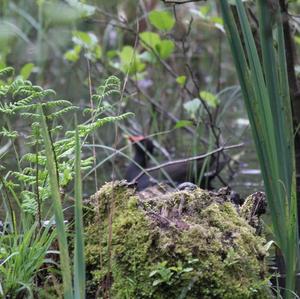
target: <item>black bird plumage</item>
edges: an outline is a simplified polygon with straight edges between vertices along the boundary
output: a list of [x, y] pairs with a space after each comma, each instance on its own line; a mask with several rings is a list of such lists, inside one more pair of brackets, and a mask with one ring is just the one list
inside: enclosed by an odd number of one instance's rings
[[[153, 142], [149, 139], [145, 138], [142, 136], [133, 136], [128, 139], [133, 142], [134, 150], [135, 154], [134, 155], [133, 162], [130, 163], [126, 170], [125, 179], [129, 182], [135, 179], [140, 172], [144, 169], [148, 167], [149, 155], [146, 153], [153, 154], [154, 146]], [[137, 190], [141, 191], [150, 185], [150, 177], [145, 174], [137, 180]]]
[[[195, 177], [195, 173], [193, 170], [194, 163], [196, 162], [197, 172], [199, 174], [202, 168], [204, 159], [200, 159], [195, 161], [189, 161], [182, 163], [174, 164], [165, 166], [160, 169], [155, 170], [148, 174], [144, 174], [137, 180], [136, 185], [137, 190], [140, 191], [154, 184], [159, 181], [165, 181], [165, 176], [163, 175], [164, 171], [170, 179], [177, 185], [188, 181], [196, 184], [198, 177]], [[133, 160], [127, 168], [125, 176], [125, 179], [129, 182], [133, 181], [141, 172], [143, 167], [144, 169], [149, 167], [149, 155], [153, 154], [154, 148], [153, 142], [149, 139], [142, 136], [133, 136], [129, 138], [133, 143], [134, 151], [135, 152]], [[210, 182], [214, 176], [213, 174], [202, 179], [200, 186], [204, 188], [206, 184], [209, 189], [210, 187]], [[212, 156], [210, 166], [213, 164], [214, 158]]]

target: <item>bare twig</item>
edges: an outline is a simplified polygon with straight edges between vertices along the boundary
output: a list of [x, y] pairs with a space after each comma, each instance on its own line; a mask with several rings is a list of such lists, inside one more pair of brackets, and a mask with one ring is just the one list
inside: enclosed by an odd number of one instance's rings
[[128, 185], [132, 185], [136, 184], [137, 180], [144, 174], [149, 174], [149, 173], [167, 166], [184, 163], [202, 159], [206, 158], [222, 151], [231, 149], [241, 147], [245, 144], [241, 143], [240, 144], [223, 147], [221, 147], [217, 149], [202, 155], [177, 160], [171, 161], [149, 168], [143, 169], [132, 181], [128, 183]]
[[[179, 121], [179, 118], [178, 118], [170, 112], [166, 110], [165, 111], [161, 105], [160, 105], [154, 100], [138, 86], [134, 80], [131, 80], [131, 83], [134, 84], [135, 88], [146, 98], [149, 103], [154, 106], [156, 111], [157, 111], [163, 115], [166, 116], [175, 124]], [[194, 130], [190, 127], [184, 127], [181, 129], [183, 129], [192, 134], [195, 134], [195, 130]], [[206, 145], [208, 144], [206, 140], [203, 138], [199, 137], [201, 142]]]
[[[207, 113], [209, 121], [208, 120], [208, 125], [212, 131], [213, 135], [216, 140], [216, 145], [220, 147], [219, 137], [220, 135], [219, 128], [216, 128], [213, 121], [213, 117], [205, 101], [200, 97], [200, 100], [202, 103], [206, 113]], [[148, 48], [155, 57], [167, 72], [175, 79], [179, 76], [178, 75], [167, 62], [163, 60], [147, 42], [143, 41], [144, 45]], [[123, 25], [117, 24], [112, 24], [112, 26], [125, 30], [129, 33], [135, 36], [136, 40], [138, 39], [138, 30], [133, 29], [121, 23]], [[199, 99], [199, 94], [192, 91], [185, 85], [183, 89], [189, 96], [193, 97], [197, 96]], [[200, 87], [197, 83], [190, 68], [188, 66], [188, 69], [192, 77], [192, 80], [198, 91]], [[153, 101], [153, 100], [149, 102], [161, 111], [159, 112], [163, 112], [160, 110], [159, 105]], [[168, 117], [171, 118], [174, 122], [174, 117], [169, 117], [171, 116], [169, 112], [167, 112]], [[146, 98], [149, 100], [149, 97]], [[97, 20], [93, 21], [97, 22]], [[190, 25], [188, 26], [191, 26], [191, 22]], [[172, 2], [167, 2], [170, 3]], [[189, 30], [190, 32], [190, 27]]]
[[205, 2], [208, 0], [160, 0], [166, 4], [174, 4], [178, 5], [187, 3], [196, 2]]

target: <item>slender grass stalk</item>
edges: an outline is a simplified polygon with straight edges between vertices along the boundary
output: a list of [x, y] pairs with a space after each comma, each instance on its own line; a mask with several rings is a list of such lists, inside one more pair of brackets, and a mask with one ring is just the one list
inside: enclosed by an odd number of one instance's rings
[[79, 134], [77, 125], [76, 123], [75, 140], [75, 154], [76, 152], [75, 160], [75, 240], [74, 263], [74, 283], [75, 299], [79, 298], [81, 299], [85, 298], [85, 269], [84, 246], [83, 219], [82, 207], [82, 193], [81, 170], [81, 150]]
[[59, 186], [57, 178], [57, 170], [53, 151], [51, 141], [45, 116], [42, 108], [40, 104], [39, 109], [39, 113], [41, 117], [40, 122], [42, 130], [42, 134], [45, 144], [46, 157], [47, 157], [46, 165], [48, 170], [49, 179], [52, 197], [55, 216], [56, 227], [59, 245], [60, 252], [60, 256], [61, 268], [63, 280], [64, 296], [65, 299], [72, 299], [73, 297], [72, 282], [70, 264], [70, 260], [69, 256], [67, 239], [66, 228], [64, 223], [64, 219], [59, 189]]
[[20, 233], [2, 235], [0, 241], [2, 250], [9, 256], [4, 255], [1, 264], [0, 298], [19, 298], [22, 293], [26, 291], [27, 298], [33, 298], [33, 292], [34, 288], [33, 279], [37, 274], [43, 264], [47, 262], [45, 257], [52, 243], [56, 236], [56, 232], [51, 230], [51, 225], [37, 231], [37, 222], [28, 230], [25, 230], [24, 233]]
[[[291, 107], [285, 55], [285, 50], [281, 17], [278, 11], [272, 16], [266, 0], [257, 0], [257, 4], [262, 55], [262, 64], [259, 56], [244, 6], [241, 0], [236, 0], [235, 5], [238, 15], [238, 20], [241, 30], [242, 39], [237, 29], [237, 25], [227, 0], [220, 0], [221, 7], [228, 38], [240, 83], [260, 163], [272, 219], [272, 226], [274, 238], [284, 257], [286, 269], [286, 288], [285, 297], [290, 298], [295, 288], [296, 266], [298, 262], [298, 237], [295, 169], [294, 140], [291, 112]], [[276, 25], [277, 39], [273, 38], [273, 24]], [[275, 41], [279, 47], [274, 47]]]
[[[283, 185], [286, 196], [286, 214], [285, 225], [287, 237], [286, 249], [283, 253], [286, 265], [286, 288], [292, 290], [295, 288], [295, 277], [297, 261], [297, 243], [298, 245], [297, 232], [296, 196], [294, 150], [293, 135], [290, 100], [287, 75], [285, 53], [284, 40], [281, 17], [278, 11], [272, 16], [270, 10], [266, 1], [258, 0], [258, 13], [260, 25], [260, 41], [261, 41], [266, 83], [269, 93], [270, 99], [272, 99], [271, 107], [274, 121], [279, 126], [276, 126], [278, 137], [276, 140], [276, 145], [278, 153], [285, 157], [285, 163], [281, 164], [279, 178]], [[277, 30], [277, 40], [279, 48], [277, 60], [273, 44], [272, 25], [272, 18], [279, 19]]]

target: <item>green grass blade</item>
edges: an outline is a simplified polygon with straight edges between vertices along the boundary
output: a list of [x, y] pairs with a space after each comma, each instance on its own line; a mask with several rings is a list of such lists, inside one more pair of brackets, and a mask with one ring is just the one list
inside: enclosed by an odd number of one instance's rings
[[295, 171], [295, 159], [292, 157], [295, 157], [294, 142], [294, 131], [293, 126], [292, 111], [290, 95], [288, 77], [286, 58], [285, 43], [284, 39], [283, 24], [282, 16], [279, 13], [277, 34], [278, 50], [278, 62], [279, 84], [281, 93], [282, 101], [283, 122], [285, 126], [285, 130], [286, 134], [284, 135], [286, 139], [287, 145], [287, 152], [291, 158], [291, 161], [289, 162], [291, 169], [289, 170], [291, 174]]
[[[270, 174], [277, 170], [269, 169], [270, 162], [275, 160], [276, 155], [274, 151], [274, 145], [272, 142], [275, 138], [270, 138], [270, 134], [274, 135], [274, 131], [272, 117], [268, 103], [268, 96], [264, 82], [263, 74], [253, 38], [249, 24], [244, 11], [243, 4], [237, 0], [237, 8], [244, 38], [245, 50], [241, 45], [239, 33], [236, 28], [235, 21], [230, 8], [226, 0], [221, 0], [221, 6], [225, 27], [229, 36], [229, 42], [231, 46], [233, 57], [242, 89], [250, 123], [262, 171], [262, 174], [265, 182], [269, 182]], [[274, 230], [278, 231], [285, 226], [281, 224], [285, 222], [280, 217], [274, 218]], [[277, 214], [283, 211], [283, 207], [279, 208], [274, 201], [270, 203], [271, 209], [277, 210]], [[277, 193], [271, 186], [266, 184], [268, 191], [269, 198], [274, 198], [273, 193]], [[283, 244], [283, 240], [280, 240], [283, 232], [275, 235], [278, 238], [275, 242]], [[241, 65], [245, 64], [245, 61], [250, 62], [248, 67], [243, 66], [241, 71]], [[241, 57], [245, 56], [245, 52], [247, 53], [247, 61], [244, 57], [241, 64]]]
[[237, 73], [241, 87], [242, 92], [252, 130], [254, 137], [254, 141], [256, 145], [257, 150], [260, 157], [263, 155], [263, 149], [262, 145], [259, 141], [259, 131], [256, 125], [255, 117], [253, 113], [251, 113], [253, 104], [252, 105], [252, 101], [255, 100], [252, 88], [250, 84], [250, 70], [247, 62], [242, 44], [236, 24], [229, 5], [227, 0], [221, 0], [220, 3], [226, 31], [227, 36], [231, 50]]
[[81, 299], [85, 298], [85, 269], [84, 246], [83, 220], [83, 216], [82, 209], [83, 207], [82, 202], [82, 191], [81, 168], [81, 150], [79, 134], [77, 125], [76, 124], [75, 139], [75, 151], [76, 155], [75, 160], [75, 241], [74, 264], [74, 284], [75, 298]]
[[[274, 121], [277, 125], [276, 144], [278, 154], [278, 158], [282, 159], [279, 167], [280, 171], [277, 179], [281, 182], [283, 192], [287, 195], [282, 198], [286, 200], [285, 211], [286, 245], [285, 249], [281, 248], [285, 259], [286, 269], [286, 288], [285, 297], [288, 298], [292, 297], [290, 291], [295, 289], [296, 268], [298, 257], [298, 250], [297, 246], [298, 242], [297, 221], [296, 195], [295, 188], [294, 154], [293, 133], [291, 118], [291, 104], [289, 94], [289, 89], [285, 59], [284, 40], [282, 25], [282, 21], [278, 9], [271, 15], [270, 9], [266, 1], [257, 0], [260, 26], [260, 39], [262, 46], [263, 61], [265, 72], [266, 82], [270, 98], [272, 101], [271, 105]], [[278, 43], [278, 54], [274, 48], [272, 20], [276, 20], [277, 25]]]
[[[291, 192], [291, 188], [290, 184], [291, 180], [291, 165], [292, 159], [291, 154], [286, 146], [285, 137], [291, 133], [286, 130], [284, 115], [283, 111], [284, 107], [281, 95], [281, 90], [285, 86], [278, 84], [278, 80], [277, 65], [283, 64], [283, 60], [276, 60], [276, 55], [274, 47], [272, 21], [270, 10], [267, 2], [262, 0], [258, 0], [258, 14], [260, 25], [260, 40], [262, 47], [262, 52], [265, 75], [266, 84], [270, 100], [272, 100], [271, 106], [274, 123], [277, 124], [276, 141], [276, 145], [278, 153], [281, 156], [285, 157], [286, 163], [281, 164], [280, 178], [283, 183], [287, 193], [288, 198], [290, 198]], [[274, 14], [273, 18], [275, 18]]]
[[46, 164], [48, 172], [54, 210], [55, 215], [56, 227], [59, 245], [60, 255], [61, 268], [63, 280], [64, 296], [65, 299], [73, 299], [72, 282], [70, 266], [70, 261], [68, 249], [66, 229], [64, 222], [63, 209], [62, 211], [61, 199], [59, 189], [59, 185], [57, 179], [57, 173], [55, 160], [51, 141], [45, 116], [42, 108], [40, 104], [38, 113], [41, 115], [40, 122], [42, 130], [42, 135], [45, 143], [45, 147], [46, 155], [47, 159]]
[[[278, 34], [278, 51], [279, 69], [279, 73], [280, 89], [282, 94], [283, 110], [285, 120], [284, 124], [286, 125], [285, 131], [287, 132], [286, 137], [287, 146], [290, 152], [290, 155], [292, 159], [291, 164], [291, 193], [289, 209], [289, 223], [290, 229], [288, 230], [292, 248], [293, 252], [289, 255], [293, 260], [288, 263], [296, 267], [292, 269], [294, 274], [299, 268], [296, 266], [299, 262], [299, 258], [300, 254], [298, 245], [299, 243], [299, 230], [298, 223], [297, 206], [296, 183], [296, 172], [295, 159], [292, 157], [295, 157], [293, 128], [292, 111], [289, 89], [289, 84], [288, 79], [285, 48], [282, 18], [279, 18], [277, 34]], [[292, 132], [289, 135], [288, 132]], [[295, 260], [297, 261], [295, 264]]]
[[255, 96], [252, 100], [251, 104], [251, 108], [248, 114], [252, 114], [255, 121], [253, 125], [257, 127], [258, 136], [254, 136], [259, 142], [261, 148], [258, 152], [260, 163], [262, 167], [262, 174], [264, 179], [266, 191], [270, 208], [272, 212], [272, 221], [277, 243], [282, 247], [286, 247], [285, 236], [285, 218], [283, 214], [285, 205], [283, 200], [277, 200], [277, 196], [280, 194], [283, 199], [285, 196], [284, 191], [280, 185], [278, 180], [280, 171], [277, 162], [279, 157], [276, 145], [276, 140], [274, 123], [269, 94], [265, 82], [263, 70], [259, 58], [251, 29], [245, 10], [244, 6], [241, 0], [237, 0], [236, 3], [240, 22], [243, 34], [251, 72], [251, 80]]
[[[243, 48], [241, 44], [241, 38], [236, 26], [236, 21], [226, 0], [220, 0], [221, 8], [225, 26], [242, 90], [260, 163], [272, 219], [274, 237], [284, 256], [287, 276], [286, 283], [287, 291], [285, 295], [288, 298], [294, 289], [296, 265], [298, 260], [298, 242], [297, 209], [295, 182], [295, 169], [293, 132], [291, 108], [286, 64], [284, 40], [282, 25], [280, 18], [272, 19], [266, 0], [256, 0], [259, 13], [260, 40], [262, 48], [263, 64], [261, 63], [251, 29], [244, 6], [241, 0], [236, 0], [235, 3], [243, 38]], [[278, 51], [274, 47], [274, 41], [272, 29], [272, 20], [276, 20], [278, 29], [277, 33]]]

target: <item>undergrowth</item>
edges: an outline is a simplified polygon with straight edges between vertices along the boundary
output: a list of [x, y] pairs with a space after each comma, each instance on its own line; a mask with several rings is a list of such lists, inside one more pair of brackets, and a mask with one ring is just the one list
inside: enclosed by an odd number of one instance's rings
[[[49, 257], [53, 251], [53, 241], [56, 235], [52, 197], [54, 191], [49, 180], [49, 171], [48, 159], [43, 121], [45, 119], [54, 158], [54, 165], [50, 166], [56, 169], [56, 177], [60, 193], [61, 200], [63, 200], [67, 189], [71, 191], [70, 187], [75, 175], [76, 130], [81, 141], [78, 149], [82, 151], [82, 145], [94, 132], [106, 124], [123, 120], [133, 114], [127, 113], [117, 116], [106, 116], [114, 108], [104, 99], [115, 95], [120, 96], [120, 80], [114, 76], [109, 77], [96, 91], [92, 96], [93, 108], [88, 108], [83, 111], [70, 101], [59, 99], [54, 90], [34, 85], [29, 81], [15, 77], [13, 68], [8, 67], [0, 71], [0, 117], [2, 121], [2, 126], [0, 132], [0, 142], [5, 145], [5, 150], [0, 152], [1, 166], [1, 173], [0, 190], [3, 201], [1, 216], [3, 223], [3, 229], [0, 239], [1, 254], [0, 275], [0, 295], [6, 297], [25, 296], [31, 296], [38, 290], [34, 287], [38, 282], [38, 274], [42, 265], [59, 269], [59, 265]], [[81, 171], [85, 171], [91, 168], [94, 158], [82, 152], [80, 162]], [[6, 158], [15, 156], [15, 163], [11, 165], [6, 163]], [[75, 127], [73, 119], [75, 114], [82, 121]], [[64, 124], [63, 119], [68, 119], [69, 129]]]

